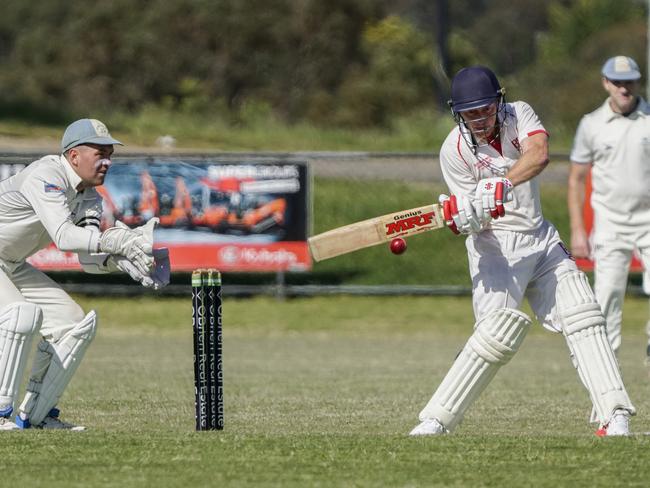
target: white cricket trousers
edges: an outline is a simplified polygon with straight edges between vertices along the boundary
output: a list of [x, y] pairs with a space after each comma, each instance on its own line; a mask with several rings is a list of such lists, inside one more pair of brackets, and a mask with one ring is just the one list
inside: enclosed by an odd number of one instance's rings
[[490, 230], [468, 237], [466, 243], [473, 289], [473, 302], [475, 317], [477, 322], [490, 312], [502, 308], [520, 309], [523, 299], [527, 298], [537, 320], [546, 328], [554, 332], [562, 332], [561, 327], [555, 315], [556, 290], [559, 277], [569, 271], [577, 270], [577, 266], [562, 242], [558, 232], [550, 222], [544, 221], [539, 228], [527, 232], [516, 231]]
[[627, 284], [629, 268], [634, 249], [638, 249], [645, 270], [650, 270], [650, 232], [632, 232], [628, 233], [609, 231], [596, 231], [593, 237], [593, 256], [595, 265], [594, 278], [594, 292], [606, 318], [608, 339], [616, 353], [621, 346], [622, 310]]
[[44, 273], [25, 262], [19, 263], [8, 263], [0, 260], [0, 308], [18, 301], [24, 301], [38, 305], [43, 311], [43, 320], [41, 328], [41, 335], [50, 342], [55, 342], [84, 318], [85, 314], [81, 308], [60, 286]]

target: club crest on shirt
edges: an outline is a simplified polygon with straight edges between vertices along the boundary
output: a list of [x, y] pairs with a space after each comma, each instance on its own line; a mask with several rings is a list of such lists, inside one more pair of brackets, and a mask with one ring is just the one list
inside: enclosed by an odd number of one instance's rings
[[44, 182], [44, 191], [47, 193], [65, 193], [65, 189], [55, 184]]
[[517, 137], [512, 140], [511, 139], [511, 143], [517, 150], [517, 151], [521, 153], [521, 148], [520, 143]]

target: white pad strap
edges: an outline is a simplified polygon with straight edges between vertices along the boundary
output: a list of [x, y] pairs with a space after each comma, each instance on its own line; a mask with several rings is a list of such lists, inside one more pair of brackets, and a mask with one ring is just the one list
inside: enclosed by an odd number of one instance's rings
[[500, 367], [508, 362], [519, 348], [529, 328], [531, 322], [527, 315], [517, 310], [505, 308], [495, 310], [487, 315], [477, 323], [473, 334], [469, 339], [440, 385], [419, 416], [420, 420], [436, 418], [450, 433], [462, 420], [465, 412], [490, 382]]
[[78, 323], [55, 343], [49, 343], [43, 340], [39, 345], [32, 372], [24, 400], [20, 407], [21, 412], [27, 415], [32, 425], [37, 425], [41, 423], [49, 411], [55, 406], [71, 379], [95, 335], [97, 324], [97, 317], [95, 312], [91, 311]]
[[580, 377], [591, 397], [598, 419], [602, 423], [607, 423], [616, 409], [624, 409], [634, 414], [635, 410], [629, 398], [622, 380], [618, 364], [606, 334], [606, 322], [585, 274], [580, 271], [572, 271], [560, 277], [556, 292], [557, 314]]
[[16, 302], [4, 307], [0, 312], [0, 407], [12, 407], [31, 347], [33, 337], [39, 331], [42, 321], [42, 312], [39, 306], [25, 302]]

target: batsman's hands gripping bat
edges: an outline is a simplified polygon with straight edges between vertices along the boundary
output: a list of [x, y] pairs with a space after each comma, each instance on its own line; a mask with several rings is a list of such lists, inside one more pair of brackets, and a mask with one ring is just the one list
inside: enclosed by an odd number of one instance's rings
[[364, 248], [384, 243], [399, 237], [403, 237], [444, 227], [445, 225], [440, 204], [433, 204], [384, 215], [344, 226], [319, 234], [308, 239], [308, 243], [311, 255], [315, 261], [320, 261]]
[[459, 197], [452, 195], [441, 194], [438, 199], [441, 206], [442, 206], [445, 223], [454, 234], [468, 234], [480, 232], [487, 222], [479, 219], [477, 210], [472, 202], [468, 197], [463, 195]]
[[461, 196], [441, 194], [438, 201], [442, 207], [445, 223], [454, 234], [466, 234], [477, 233], [484, 229], [491, 221], [505, 215], [505, 209], [503, 204], [505, 200], [512, 200], [512, 196], [509, 190], [513, 187], [507, 178], [491, 178], [480, 181], [475, 192], [476, 199], [472, 200], [466, 194]]

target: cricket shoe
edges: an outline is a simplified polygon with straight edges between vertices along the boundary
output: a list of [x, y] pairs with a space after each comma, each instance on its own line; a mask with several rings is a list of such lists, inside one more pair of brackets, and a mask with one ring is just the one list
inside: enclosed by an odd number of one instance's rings
[[42, 422], [37, 425], [32, 425], [28, 419], [24, 420], [19, 416], [16, 417], [16, 423], [18, 427], [23, 429], [32, 428], [47, 430], [60, 430], [83, 431], [87, 430], [85, 426], [80, 426], [61, 421], [59, 418], [60, 411], [56, 408], [52, 408]]
[[626, 436], [630, 435], [629, 428], [629, 421], [630, 415], [628, 411], [621, 409], [616, 409], [610, 420], [607, 424], [603, 425], [595, 432], [598, 437], [615, 436]]
[[10, 420], [10, 417], [14, 409], [10, 406], [0, 410], [0, 431], [20, 430], [20, 429], [15, 423]]
[[20, 430], [20, 427], [9, 419], [10, 418], [4, 417], [0, 417], [0, 431]]
[[418, 425], [408, 434], [411, 436], [418, 436], [439, 435], [443, 435], [448, 433], [447, 429], [436, 419], [434, 418], [432, 419], [425, 419]]

